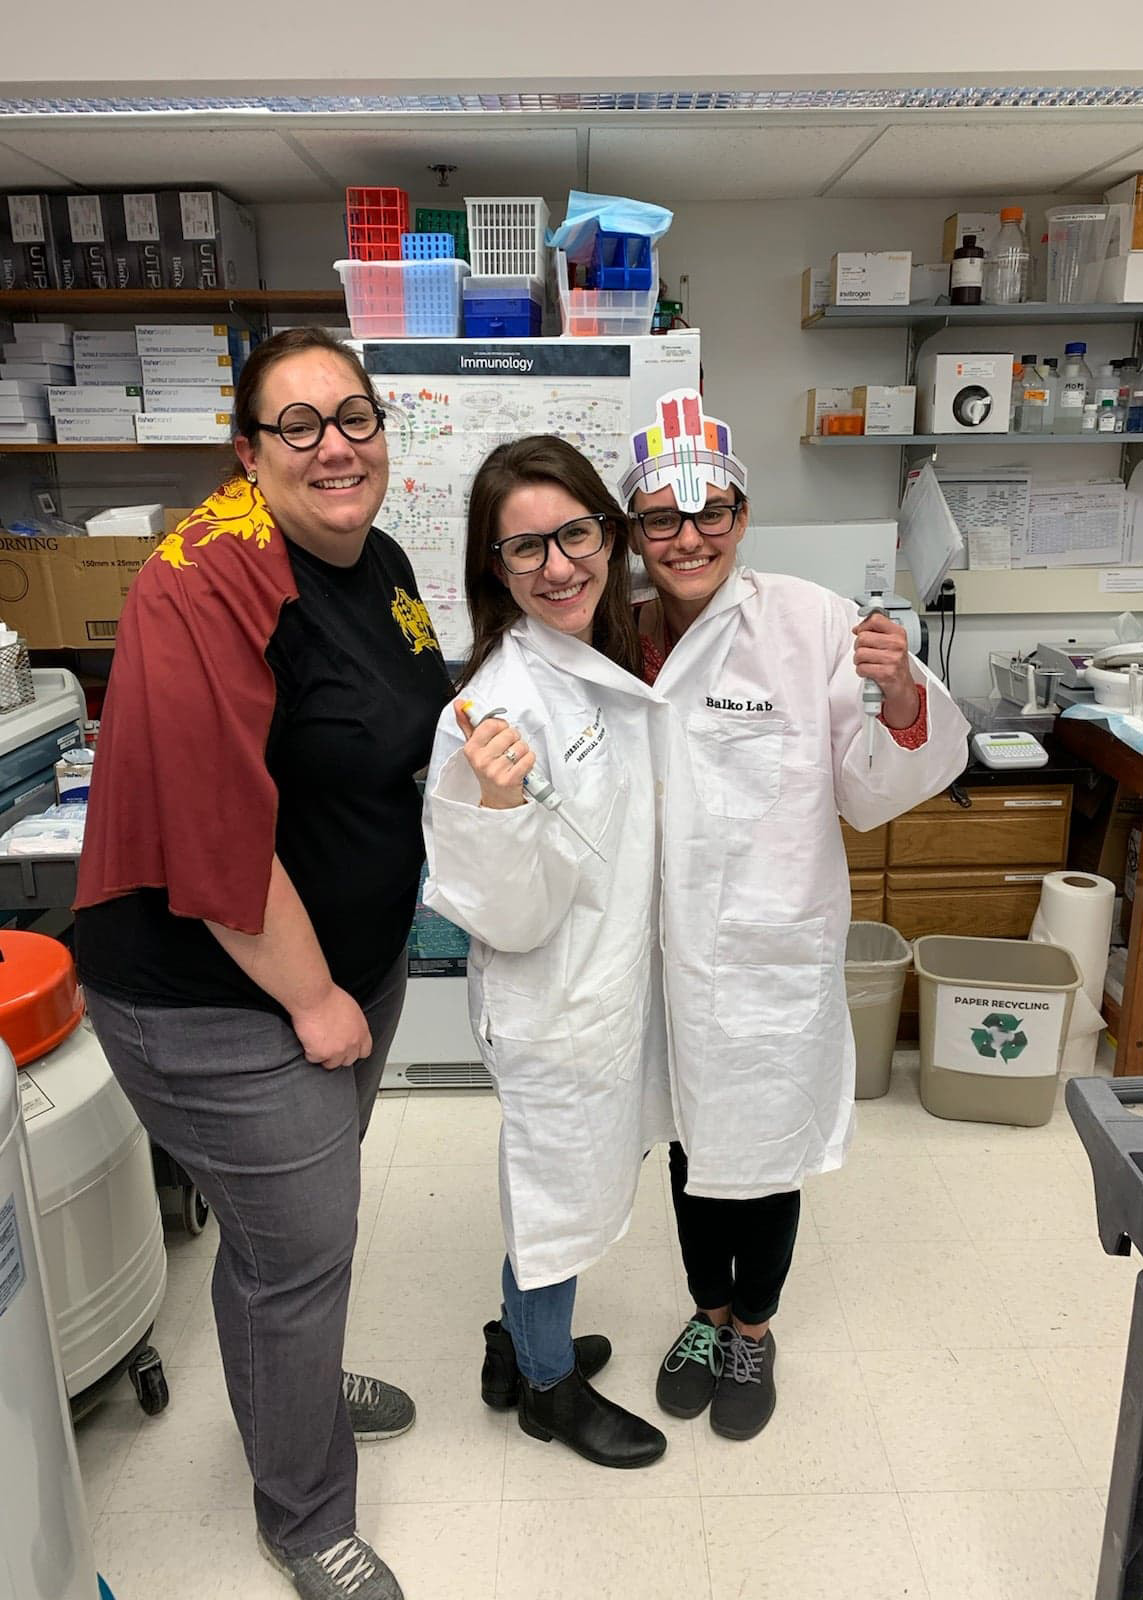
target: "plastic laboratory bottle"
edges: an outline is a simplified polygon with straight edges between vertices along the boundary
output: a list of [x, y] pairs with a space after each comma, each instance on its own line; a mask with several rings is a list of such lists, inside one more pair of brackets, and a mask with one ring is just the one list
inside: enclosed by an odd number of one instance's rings
[[1118, 409], [1115, 400], [1105, 399], [1098, 409], [1097, 428], [1099, 433], [1104, 434], [1118, 431], [1116, 425], [1117, 418], [1116, 414]]
[[950, 303], [956, 305], [980, 305], [982, 298], [983, 271], [985, 252], [977, 243], [976, 234], [965, 233], [962, 245], [955, 250], [950, 273]]
[[1010, 401], [1008, 432], [1020, 431], [1020, 421], [1022, 406], [1024, 375], [1024, 367], [1020, 361], [1014, 360], [1013, 365], [1013, 374]]
[[[1066, 344], [1064, 366], [1060, 378], [1054, 431], [1060, 434], [1082, 432], [1084, 405], [1092, 398], [1093, 380], [1091, 372], [1085, 361], [1086, 342], [1076, 341]], [[1115, 379], [1113, 399], [1118, 398], [1118, 380]]]
[[1093, 433], [1097, 431], [1097, 405], [1093, 402], [1087, 402], [1084, 407], [1082, 433]]
[[1118, 401], [1121, 381], [1117, 368], [1118, 363], [1106, 362], [1100, 368], [1094, 383], [1093, 391], [1090, 397], [1098, 408], [1106, 397]]
[[1021, 207], [1007, 207], [1000, 211], [1001, 226], [992, 249], [983, 264], [983, 302], [993, 304], [1018, 304], [1028, 299], [1031, 258], [1024, 223], [1024, 213]]
[[1047, 407], [1044, 424], [1044, 431], [1054, 431], [1057, 412], [1059, 391], [1058, 358], [1046, 357], [1038, 364], [1042, 380], [1047, 390]]
[[1143, 387], [1135, 387], [1132, 392], [1131, 399], [1126, 419], [1125, 432], [1137, 434], [1143, 434]]
[[1020, 432], [1037, 433], [1045, 431], [1045, 417], [1047, 413], [1049, 394], [1039, 371], [1038, 358], [1034, 352], [1022, 356], [1023, 380], [1022, 396], [1017, 425]]

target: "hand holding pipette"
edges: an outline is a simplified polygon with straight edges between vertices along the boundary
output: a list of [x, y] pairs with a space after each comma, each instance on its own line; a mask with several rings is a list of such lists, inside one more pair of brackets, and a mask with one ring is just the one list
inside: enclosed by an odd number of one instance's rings
[[[872, 769], [876, 735], [875, 723], [881, 712], [884, 701], [883, 692], [879, 682], [866, 676], [862, 682], [861, 704], [865, 719], [868, 763], [868, 770]], [[884, 608], [873, 598], [868, 604], [861, 609], [861, 615], [863, 619], [873, 615], [885, 615]]]
[[[466, 739], [466, 755], [481, 786], [483, 803], [492, 807], [507, 809], [523, 803], [525, 796], [560, 816], [573, 833], [601, 860], [605, 858], [564, 807], [564, 802], [546, 775], [537, 767], [535, 754], [517, 732], [509, 726], [487, 730], [488, 738], [477, 739], [478, 731], [490, 722], [508, 716], [505, 708], [495, 707], [472, 721], [474, 706], [472, 700], [460, 700], [455, 705], [457, 722]], [[468, 750], [475, 740], [475, 750]]]
[[861, 620], [853, 630], [855, 637], [854, 659], [856, 669], [862, 680], [861, 707], [865, 718], [868, 768], [872, 766], [877, 737], [876, 724], [879, 718], [895, 729], [910, 728], [920, 712], [920, 698], [912, 675], [906, 631], [888, 616], [875, 591], [860, 612]]

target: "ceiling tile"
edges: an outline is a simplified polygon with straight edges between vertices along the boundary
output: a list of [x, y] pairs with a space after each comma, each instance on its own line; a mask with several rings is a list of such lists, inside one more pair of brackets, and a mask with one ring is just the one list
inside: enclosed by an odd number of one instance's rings
[[596, 192], [638, 194], [669, 204], [692, 200], [796, 198], [815, 194], [876, 130], [868, 125], [768, 125], [716, 128], [592, 127], [589, 146], [589, 185]]
[[277, 133], [263, 130], [186, 130], [173, 128], [99, 129], [87, 125], [71, 131], [40, 131], [6, 135], [5, 143], [13, 150], [53, 167], [75, 185], [91, 189], [199, 185], [223, 188], [240, 202], [330, 199], [334, 192]]
[[[570, 128], [542, 129], [526, 126], [490, 133], [434, 125], [413, 131], [297, 131], [298, 144], [340, 185], [378, 185], [402, 187], [416, 197], [440, 193], [443, 208], [460, 202], [465, 194], [539, 194], [551, 199], [563, 196], [576, 185], [576, 132]], [[446, 190], [437, 190], [435, 176], [427, 169], [438, 162], [456, 167]]]
[[899, 123], [891, 126], [829, 191], [829, 197], [927, 197], [945, 195], [990, 195], [1048, 193], [1067, 187], [1079, 176], [1116, 157], [1136, 138], [1143, 138], [1143, 121], [1122, 119], [1112, 121], [1066, 120], [1060, 112], [1047, 121], [1008, 120], [1003, 122]]

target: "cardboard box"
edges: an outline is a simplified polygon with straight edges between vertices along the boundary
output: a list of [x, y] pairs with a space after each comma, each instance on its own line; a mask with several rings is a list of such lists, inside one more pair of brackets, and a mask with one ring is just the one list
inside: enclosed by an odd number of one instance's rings
[[939, 299], [948, 297], [950, 272], [948, 263], [914, 263], [911, 268], [910, 281], [910, 304], [934, 303]]
[[832, 387], [834, 388], [812, 388], [807, 391], [805, 434], [808, 437], [822, 434], [822, 418], [825, 413], [852, 410], [854, 405], [853, 389]]
[[14, 321], [11, 325], [11, 332], [5, 338], [22, 343], [38, 340], [42, 340], [56, 344], [71, 344], [75, 336], [74, 328], [69, 324], [53, 322], [35, 322]]
[[966, 234], [975, 234], [977, 244], [987, 254], [1001, 227], [999, 212], [979, 213], [953, 213], [945, 220], [942, 245], [942, 260], [949, 264], [953, 259], [955, 250], [962, 245]]
[[829, 265], [806, 267], [802, 275], [802, 304], [801, 317], [804, 322], [828, 305], [830, 300], [831, 269]]
[[165, 281], [168, 288], [214, 289], [239, 287], [254, 288], [259, 284], [257, 239], [253, 215], [219, 191], [172, 191], [159, 195], [159, 214]]
[[116, 412], [55, 414], [56, 438], [59, 443], [135, 443], [134, 413], [127, 411]]
[[113, 268], [108, 215], [112, 196], [97, 194], [52, 196], [53, 218], [59, 264], [61, 287], [67, 289], [105, 289], [113, 286]]
[[53, 210], [49, 196], [41, 194], [10, 194], [0, 198], [0, 289], [57, 289], [61, 287], [59, 265], [53, 226]]
[[234, 384], [212, 386], [167, 384], [147, 384], [143, 390], [144, 408], [148, 414], [209, 411], [232, 414], [234, 403]]
[[[126, 594], [135, 575], [154, 548], [156, 539], [61, 537], [24, 538], [0, 533], [0, 557], [7, 569], [16, 568], [25, 592], [18, 599], [4, 599], [4, 618], [9, 627], [16, 628], [32, 648], [82, 648], [113, 643]], [[17, 586], [8, 586], [5, 593], [14, 594]]]
[[1104, 199], [1109, 205], [1115, 206], [1122, 205], [1129, 208], [1130, 218], [1130, 241], [1125, 248], [1143, 251], [1143, 174], [1136, 174], [1105, 192]]
[[135, 332], [138, 356], [167, 355], [232, 355], [231, 343], [232, 331], [226, 323], [209, 325], [197, 324], [181, 324], [137, 325]]
[[917, 427], [919, 432], [930, 434], [1006, 433], [1008, 429], [1014, 357], [1011, 353], [990, 353], [975, 354], [929, 354], [921, 356], [917, 366]]
[[162, 289], [165, 285], [159, 210], [159, 195], [153, 192], [119, 194], [112, 197], [108, 221], [111, 243], [113, 286], [120, 288]]
[[110, 356], [134, 358], [138, 355], [134, 328], [117, 330], [77, 330], [72, 340], [74, 357], [91, 358], [101, 356]]
[[25, 443], [51, 442], [54, 437], [52, 426], [49, 421], [38, 419], [24, 421], [0, 420], [0, 450], [5, 445]]
[[47, 393], [46, 385], [31, 380], [11, 380], [0, 378], [0, 397], [13, 398], [19, 397], [38, 398], [43, 398]]
[[1101, 303], [1134, 303], [1143, 302], [1143, 247], [1125, 255], [1111, 256], [1103, 263], [1097, 297]]
[[0, 421], [5, 422], [44, 421], [48, 420], [49, 414], [48, 406], [44, 399], [27, 396], [18, 396], [10, 397], [0, 396]]
[[70, 366], [29, 362], [19, 362], [7, 361], [0, 368], [0, 380], [10, 381], [32, 381], [45, 388], [48, 384], [69, 385], [74, 382], [74, 369]]
[[909, 251], [883, 251], [879, 252], [840, 252], [834, 255], [831, 264], [831, 303], [838, 305], [879, 306], [907, 305], [909, 301], [912, 257]]
[[230, 354], [202, 354], [198, 355], [157, 355], [140, 357], [142, 381], [149, 387], [159, 384], [213, 387], [234, 382], [234, 366]]
[[864, 431], [866, 435], [909, 435], [914, 433], [916, 405], [916, 386], [878, 386], [868, 385], [855, 387], [853, 394], [853, 406], [864, 415]]
[[52, 386], [47, 391], [48, 406], [53, 416], [64, 417], [134, 413], [143, 408], [142, 392], [139, 386], [90, 385], [86, 386]]
[[58, 802], [69, 796], [73, 800], [88, 798], [95, 755], [93, 751], [81, 747], [71, 751], [55, 763], [54, 769]]
[[80, 385], [142, 386], [142, 368], [138, 357], [106, 355], [92, 356], [76, 357], [74, 371], [76, 383]]
[[151, 415], [140, 413], [135, 416], [135, 437], [139, 443], [161, 444], [185, 443], [196, 444], [227, 443], [231, 436], [231, 414], [204, 412], [199, 413], [179, 412], [175, 413]]
[[164, 508], [159, 502], [110, 508], [87, 520], [84, 525], [89, 536], [99, 536], [148, 537], [161, 535], [164, 530]]
[[163, 534], [169, 534], [175, 532], [180, 524], [190, 516], [195, 507], [164, 507]]
[[23, 361], [61, 365], [71, 365], [73, 361], [72, 345], [41, 340], [21, 340], [7, 343], [0, 347], [5, 360]]

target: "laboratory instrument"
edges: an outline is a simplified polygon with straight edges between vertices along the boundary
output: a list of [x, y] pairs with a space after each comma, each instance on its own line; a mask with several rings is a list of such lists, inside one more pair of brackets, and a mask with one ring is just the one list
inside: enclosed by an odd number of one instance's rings
[[[606, 859], [564, 808], [564, 801], [542, 770], [538, 766], [534, 766], [523, 780], [523, 789], [529, 798], [554, 814], [558, 814], [577, 837], [602, 861]], [[493, 718], [508, 718], [507, 709], [498, 707], [490, 710], [479, 717], [473, 726], [478, 726], [484, 721]], [[472, 702], [462, 704], [462, 709], [468, 714]]]
[[1025, 657], [1018, 652], [1014, 656], [1002, 651], [991, 651], [989, 658], [993, 686], [999, 698], [1021, 707], [1024, 714], [1031, 715], [1039, 711], [1057, 712], [1058, 708], [1054, 703], [1054, 694], [1060, 679], [1060, 670], [1046, 667], [1030, 657]]
[[[870, 678], [865, 678], [862, 683], [861, 698], [861, 705], [866, 721], [867, 765], [869, 770], [872, 769], [876, 735], [876, 720], [880, 715], [883, 704], [883, 692], [880, 684]], [[881, 602], [879, 593], [875, 593], [866, 605], [861, 607], [860, 613], [863, 618], [877, 614], [886, 615], [885, 609]]]
[[1081, 689], [1087, 687], [1086, 674], [1087, 665], [1096, 654], [1108, 646], [1109, 641], [1082, 642], [1073, 638], [1061, 641], [1038, 642], [1034, 654], [1034, 660], [1042, 667], [1059, 670], [1060, 676], [1060, 686], [1071, 689]]
[[1031, 768], [1047, 765], [1048, 754], [1045, 748], [1031, 732], [1021, 731], [979, 731], [972, 735], [971, 747], [975, 756], [990, 768], [1000, 769]]
[[1137, 702], [1143, 685], [1140, 681], [1140, 669], [1143, 665], [1143, 644], [1129, 644], [1117, 643], [1096, 651], [1086, 670], [1086, 682], [1094, 691], [1095, 704], [1139, 715], [1133, 700], [1133, 688]]

